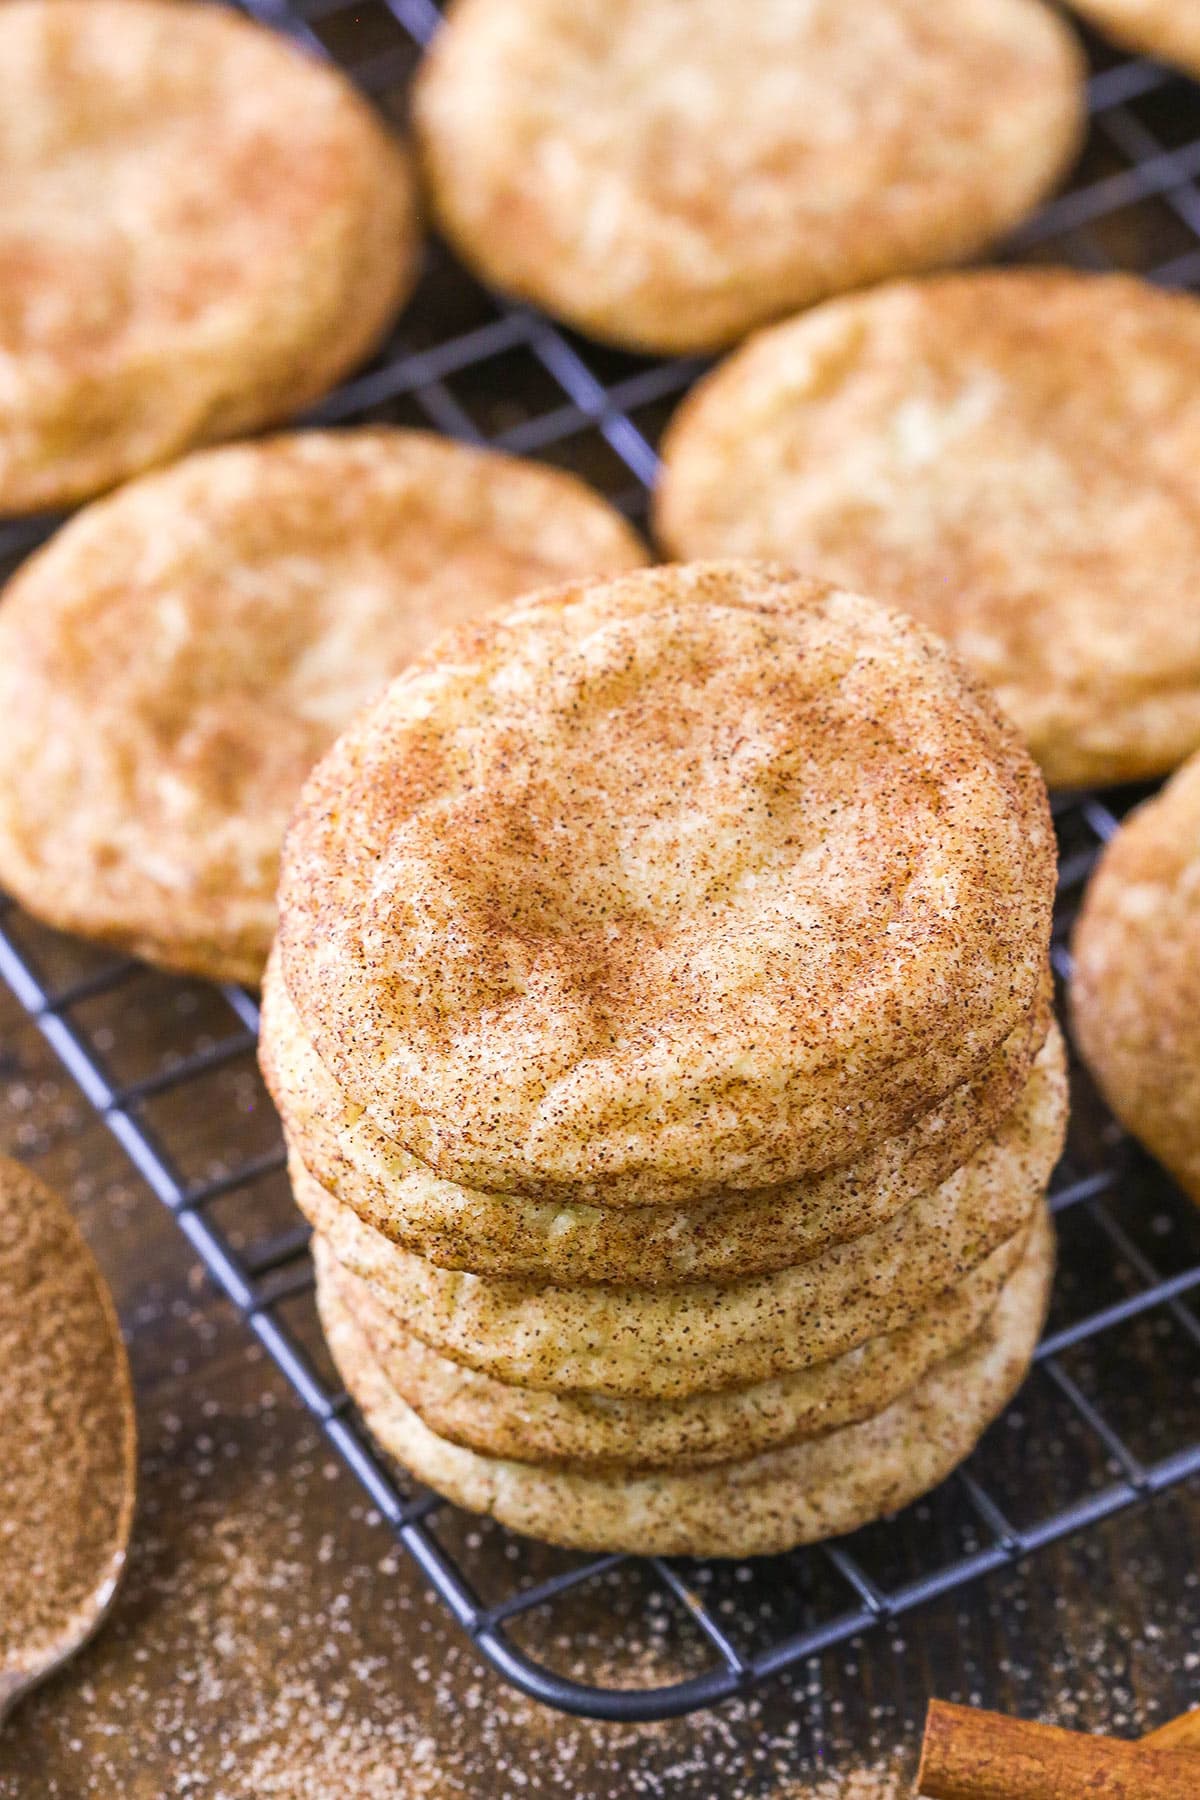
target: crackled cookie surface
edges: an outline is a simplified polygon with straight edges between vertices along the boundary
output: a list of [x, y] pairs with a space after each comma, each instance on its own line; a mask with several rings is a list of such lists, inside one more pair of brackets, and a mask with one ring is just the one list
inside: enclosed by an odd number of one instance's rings
[[1094, 277], [1064, 270], [1006, 270], [900, 283], [835, 302], [762, 334], [726, 362], [684, 403], [668, 433], [656, 510], [659, 535], [673, 555], [775, 556], [896, 603], [944, 635], [997, 695], [1055, 786], [1112, 782], [1165, 773], [1200, 744], [1200, 615], [1193, 601], [1200, 559], [1200, 301], [1123, 276]]
[[274, 930], [279, 851], [289, 813], [309, 770], [355, 711], [448, 625], [567, 574], [629, 568], [645, 558], [634, 532], [598, 496], [564, 473], [413, 432], [366, 429], [341, 433], [308, 432], [196, 454], [87, 508], [22, 567], [0, 602], [0, 882], [32, 911], [58, 927], [119, 944], [158, 962], [215, 977], [258, 982]]
[[149, 0], [12, 0], [0, 9], [0, 66], [5, 71], [0, 153], [0, 513], [45, 510], [75, 502], [199, 443], [257, 429], [312, 402], [375, 346], [412, 284], [419, 244], [414, 184], [406, 155], [347, 80], [269, 31], [222, 7]]
[[453, 1181], [523, 1195], [678, 1202], [785, 1182], [854, 1157], [966, 1081], [1030, 1012], [1045, 969], [1055, 858], [1044, 785], [1008, 725], [937, 641], [904, 617], [860, 597], [768, 565], [716, 564], [660, 569], [550, 591], [445, 639], [356, 720], [312, 776], [290, 832], [281, 888], [280, 971], [304, 1028], [336, 1083], [385, 1133]]
[[489, 279], [594, 334], [648, 350], [712, 349], [734, 340], [761, 321], [881, 277], [959, 260], [1009, 229], [1055, 183], [1072, 159], [1081, 132], [1082, 61], [1070, 31], [1038, 0], [763, 0], [457, 0], [416, 81], [415, 124], [435, 216], [464, 258]]

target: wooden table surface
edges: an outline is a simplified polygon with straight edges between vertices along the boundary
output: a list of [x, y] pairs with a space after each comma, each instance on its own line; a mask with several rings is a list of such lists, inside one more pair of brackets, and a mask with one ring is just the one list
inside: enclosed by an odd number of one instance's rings
[[[0, 988], [0, 1150], [24, 1158], [68, 1195], [113, 1286], [128, 1335], [140, 1407], [141, 1505], [129, 1578], [102, 1637], [16, 1714], [0, 1739], [0, 1797], [156, 1796], [443, 1797], [671, 1795], [676, 1800], [847, 1795], [867, 1800], [907, 1791], [925, 1702], [930, 1693], [1089, 1728], [1134, 1735], [1200, 1698], [1200, 1490], [1181, 1489], [907, 1617], [899, 1627], [834, 1650], [749, 1700], [666, 1725], [614, 1727], [567, 1719], [523, 1700], [480, 1664], [274, 1371], [198, 1269], [170, 1217], [132, 1174], [123, 1156], [6, 993]], [[630, 1629], [639, 1668], [663, 1653], [651, 1620]]]

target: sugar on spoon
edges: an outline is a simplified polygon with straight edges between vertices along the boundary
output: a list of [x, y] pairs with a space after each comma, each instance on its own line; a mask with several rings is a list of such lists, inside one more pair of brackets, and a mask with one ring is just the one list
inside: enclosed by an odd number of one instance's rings
[[129, 1367], [111, 1296], [67, 1206], [54, 1192], [20, 1165], [0, 1157], [0, 1725], [18, 1699], [83, 1645], [98, 1627], [113, 1600], [125, 1563], [135, 1503], [137, 1435]]

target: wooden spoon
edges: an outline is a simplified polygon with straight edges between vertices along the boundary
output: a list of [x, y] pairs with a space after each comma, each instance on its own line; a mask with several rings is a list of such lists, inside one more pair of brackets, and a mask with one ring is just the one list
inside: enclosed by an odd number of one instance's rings
[[19, 1697], [56, 1668], [93, 1634], [112, 1602], [124, 1566], [134, 1510], [136, 1474], [135, 1416], [129, 1369], [112, 1298], [68, 1209], [57, 1195], [19, 1165], [0, 1157], [0, 1725]]

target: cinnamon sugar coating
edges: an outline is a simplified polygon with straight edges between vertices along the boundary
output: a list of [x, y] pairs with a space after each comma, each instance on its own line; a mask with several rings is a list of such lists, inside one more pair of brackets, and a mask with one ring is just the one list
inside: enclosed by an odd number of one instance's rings
[[654, 1286], [768, 1273], [798, 1263], [883, 1222], [948, 1177], [982, 1146], [1017, 1102], [1050, 1024], [1050, 974], [1036, 1006], [976, 1075], [897, 1134], [870, 1148], [860, 1159], [782, 1188], [723, 1195], [687, 1206], [624, 1206], [618, 1190], [602, 1206], [493, 1194], [447, 1181], [382, 1133], [364, 1110], [345, 1099], [305, 1036], [272, 956], [264, 983], [259, 1058], [290, 1143], [311, 1175], [376, 1231], [442, 1267], [481, 1274], [537, 1278], [563, 1284], [599, 1282]]
[[315, 400], [376, 346], [413, 282], [420, 242], [414, 184], [407, 155], [345, 77], [227, 7], [157, 0], [13, 0], [0, 9], [4, 101], [0, 131], [0, 513], [56, 508], [83, 499], [199, 443], [260, 429]]
[[1132, 50], [1178, 64], [1195, 75], [1200, 73], [1200, 10], [1193, 0], [1070, 0], [1075, 10], [1090, 22]]
[[1131, 814], [1103, 854], [1087, 890], [1073, 939], [1072, 1017], [1079, 1048], [1115, 1114], [1169, 1170], [1189, 1194], [1200, 1203], [1200, 759], [1188, 762], [1162, 791]]
[[365, 1282], [340, 1265], [324, 1239], [314, 1242], [320, 1282], [333, 1288], [363, 1330], [389, 1384], [437, 1436], [482, 1454], [536, 1464], [566, 1463], [575, 1467], [684, 1470], [739, 1460], [831, 1431], [878, 1413], [983, 1329], [1004, 1283], [1019, 1262], [1030, 1237], [1028, 1228], [990, 1253], [959, 1285], [904, 1327], [875, 1337], [841, 1355], [745, 1389], [725, 1389], [672, 1401], [548, 1392], [510, 1385], [440, 1355], [402, 1327]]
[[665, 1400], [761, 1382], [819, 1363], [911, 1322], [1026, 1226], [1041, 1198], [1061, 1148], [1068, 1104], [1062, 1035], [1055, 1028], [1038, 1058], [1023, 1098], [992, 1140], [948, 1180], [885, 1224], [802, 1264], [765, 1276], [663, 1289], [555, 1285], [488, 1278], [442, 1270], [392, 1244], [323, 1192], [292, 1153], [291, 1176], [298, 1203], [341, 1263], [365, 1280], [406, 1331], [445, 1356], [517, 1387]]
[[656, 510], [657, 534], [675, 556], [776, 556], [902, 607], [948, 639], [1013, 719], [1053, 787], [1106, 783], [1164, 774], [1200, 744], [1200, 616], [1193, 599], [1200, 560], [1200, 301], [1123, 275], [1093, 276], [1067, 270], [1009, 269], [899, 283], [834, 302], [762, 334], [718, 368], [684, 402], [667, 433]]
[[873, 1418], [806, 1442], [711, 1468], [680, 1473], [606, 1474], [487, 1457], [455, 1445], [431, 1432], [388, 1382], [366, 1334], [329, 1282], [317, 1292], [328, 1341], [342, 1375], [380, 1443], [423, 1481], [461, 1506], [493, 1516], [513, 1529], [563, 1545], [598, 1551], [743, 1557], [777, 1552], [849, 1530], [907, 1504], [948, 1476], [1015, 1392], [1028, 1370], [1047, 1305], [1054, 1261], [1053, 1230], [1042, 1208], [1026, 1256], [1003, 1290], [990, 1320], [973, 1343], [926, 1374], [910, 1391]]
[[22, 1166], [0, 1157], [0, 1641], [0, 1723], [10, 1701], [86, 1640], [104, 1615], [123, 1571], [133, 1514], [136, 1477], [135, 1416], [129, 1368], [111, 1296], [70, 1211], [58, 1195]]
[[743, 0], [455, 0], [414, 84], [415, 127], [430, 200], [439, 225], [469, 264], [492, 282], [601, 337], [647, 350], [708, 350], [733, 341], [760, 322], [879, 278], [963, 259], [1016, 224], [1066, 171], [1081, 138], [1083, 62], [1070, 30], [1037, 0]]
[[281, 889], [280, 970], [304, 1029], [334, 1080], [383, 1132], [445, 1177], [469, 1186], [539, 1198], [675, 1205], [785, 1183], [857, 1157], [975, 1075], [1031, 1011], [1045, 969], [1056, 860], [1044, 784], [993, 704], [928, 632], [873, 602], [771, 565], [725, 564], [667, 568], [551, 590], [445, 638], [356, 720], [310, 778], [288, 838]]
[[196, 454], [87, 508], [22, 567], [0, 602], [0, 880], [31, 911], [55, 925], [201, 975], [258, 983], [274, 930], [279, 853], [288, 817], [308, 771], [356, 710], [448, 625], [551, 579], [636, 566], [646, 554], [634, 533], [600, 497], [561, 472], [418, 433], [381, 428], [301, 433]]

